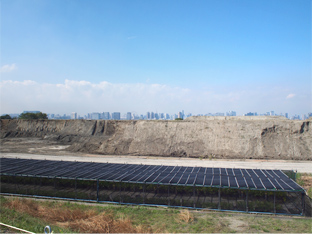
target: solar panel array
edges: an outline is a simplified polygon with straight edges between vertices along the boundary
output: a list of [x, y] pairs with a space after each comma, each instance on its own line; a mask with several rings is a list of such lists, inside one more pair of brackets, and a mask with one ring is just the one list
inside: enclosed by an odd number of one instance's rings
[[39, 160], [25, 159], [1, 158], [0, 175], [9, 175], [54, 178], [83, 179], [120, 182], [139, 183], [167, 185], [192, 186], [213, 187], [244, 189], [283, 191], [293, 192], [296, 191], [303, 191], [305, 190], [292, 180], [280, 170], [245, 169], [221, 168], [192, 167], [153, 165], [123, 164], [85, 162], [61, 161]]

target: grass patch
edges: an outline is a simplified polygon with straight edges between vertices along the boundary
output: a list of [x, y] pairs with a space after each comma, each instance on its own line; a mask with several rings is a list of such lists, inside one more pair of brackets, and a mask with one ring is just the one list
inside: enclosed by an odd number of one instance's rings
[[312, 174], [308, 173], [297, 173], [296, 176], [296, 182], [301, 186], [307, 191], [309, 197], [312, 198]]
[[44, 200], [40, 201], [31, 199], [9, 198], [1, 197], [1, 222], [34, 232], [38, 233], [42, 233], [45, 226], [50, 225], [54, 233], [74, 232], [89, 233], [95, 232], [100, 233], [106, 232], [111, 233], [118, 232], [137, 233], [139, 232], [162, 233], [168, 232], [173, 233], [210, 233], [259, 232], [286, 233], [293, 232], [310, 233], [312, 220], [298, 218], [245, 214], [235, 214], [229, 213], [192, 211], [183, 209], [157, 208], [138, 206], [114, 205], [103, 205], [71, 202], [67, 202]]

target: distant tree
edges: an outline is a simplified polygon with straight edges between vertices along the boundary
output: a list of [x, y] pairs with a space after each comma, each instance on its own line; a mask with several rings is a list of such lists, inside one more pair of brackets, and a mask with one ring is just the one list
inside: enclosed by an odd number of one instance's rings
[[5, 115], [0, 116], [0, 119], [12, 119], [10, 115], [7, 114]]
[[47, 114], [40, 112], [38, 113], [23, 113], [19, 115], [19, 119], [48, 119]]
[[183, 120], [183, 118], [175, 118], [175, 120]]

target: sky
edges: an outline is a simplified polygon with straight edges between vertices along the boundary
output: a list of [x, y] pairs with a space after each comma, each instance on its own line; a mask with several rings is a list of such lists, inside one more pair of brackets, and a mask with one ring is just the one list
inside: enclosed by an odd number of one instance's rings
[[0, 114], [13, 113], [20, 113], [25, 110], [38, 110], [46, 113], [65, 114], [76, 112], [80, 115], [93, 112], [131, 112], [143, 114], [148, 111], [170, 113], [176, 113], [183, 110], [187, 113], [198, 114], [233, 111], [240, 115], [250, 112], [264, 113], [273, 110], [277, 113], [302, 114], [312, 113], [311, 44], [311, 0], [186, 0], [23, 0], [0, 0], [0, 46], [1, 50], [0, 59]]

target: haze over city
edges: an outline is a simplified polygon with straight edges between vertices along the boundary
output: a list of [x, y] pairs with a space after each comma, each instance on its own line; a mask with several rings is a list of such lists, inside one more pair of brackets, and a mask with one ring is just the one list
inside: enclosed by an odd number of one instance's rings
[[145, 113], [149, 111], [168, 113], [177, 113], [182, 110], [195, 114], [217, 113], [235, 110], [239, 116], [249, 112], [265, 113], [272, 110], [276, 113], [305, 114], [312, 112], [311, 55], [311, 1], [266, 0], [262, 1], [236, 0], [206, 1], [95, 1], [45, 0], [41, 1], [29, 0], [2, 0], [1, 5], [1, 53], [0, 70], [1, 114], [20, 113], [26, 110], [37, 110], [47, 113], [61, 114], [75, 112], [83, 114], [95, 112], [120, 112]]

